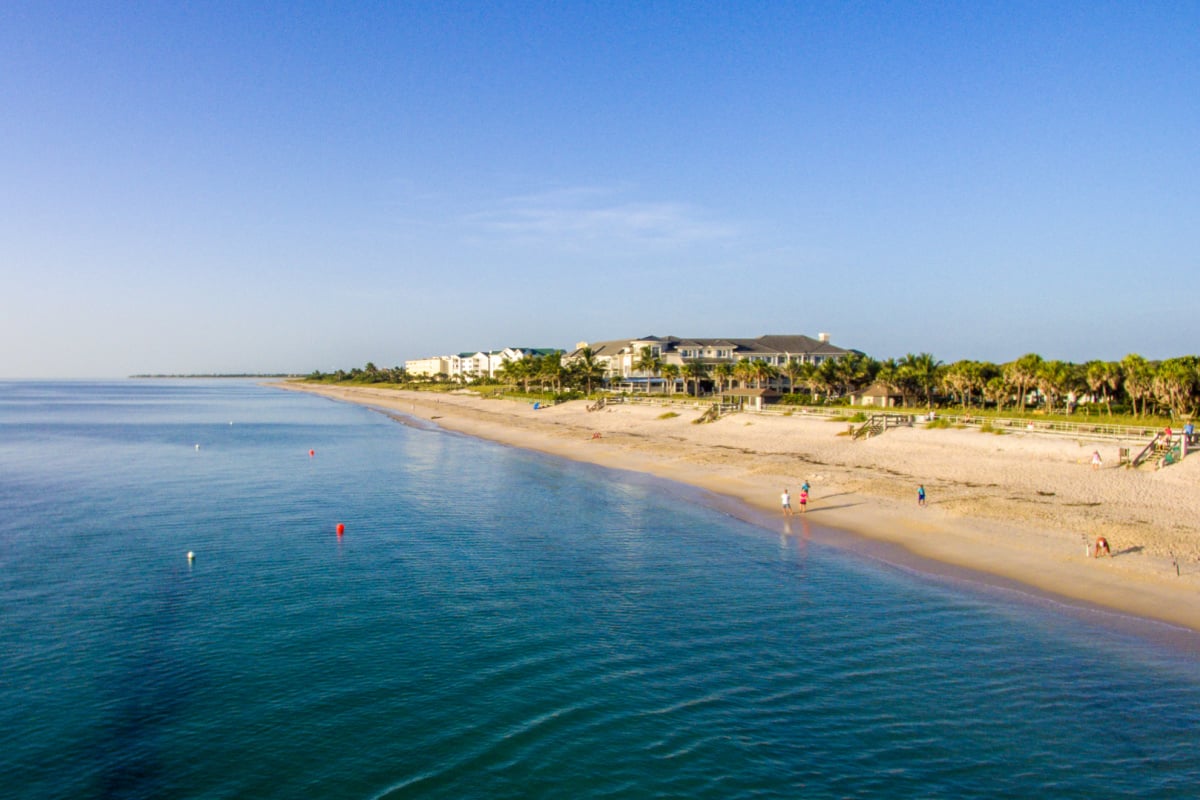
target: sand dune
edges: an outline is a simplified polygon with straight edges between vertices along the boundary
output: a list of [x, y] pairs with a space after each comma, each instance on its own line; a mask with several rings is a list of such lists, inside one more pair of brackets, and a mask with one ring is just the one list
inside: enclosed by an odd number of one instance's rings
[[[936, 570], [968, 570], [993, 582], [1024, 587], [1078, 604], [1097, 606], [1200, 631], [1200, 453], [1166, 469], [1150, 472], [1117, 468], [1117, 443], [1021, 431], [998, 436], [973, 430], [901, 428], [858, 442], [841, 434], [847, 427], [816, 416], [730, 415], [710, 424], [693, 424], [703, 408], [684, 406], [677, 417], [662, 419], [665, 408], [641, 405], [613, 405], [593, 413], [582, 400], [536, 410], [529, 403], [457, 393], [439, 394], [360, 387], [287, 384], [293, 388], [434, 420], [445, 428], [509, 444], [612, 467], [641, 471], [700, 487], [744, 504], [749, 517], [793, 535], [815, 534], [837, 545], [885, 549], [889, 558]], [[808, 513], [785, 520], [779, 512], [779, 493], [788, 486], [795, 499], [805, 479], [814, 487]], [[1106, 536], [1115, 557], [1085, 558], [1085, 542]], [[916, 489], [923, 482], [929, 495], [926, 509], [916, 506]], [[1094, 471], [1088, 461], [1098, 449], [1104, 466]]]

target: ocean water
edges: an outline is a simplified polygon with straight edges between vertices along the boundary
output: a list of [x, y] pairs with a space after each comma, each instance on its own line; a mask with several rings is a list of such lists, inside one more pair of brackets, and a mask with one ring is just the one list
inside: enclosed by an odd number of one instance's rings
[[697, 492], [632, 475], [548, 458], [396, 420], [372, 410], [240, 381], [0, 382], [0, 798], [787, 798], [1200, 797], [1200, 667], [1194, 655], [1047, 605], [916, 573], [811, 541], [802, 527], [790, 535], [741, 521], [708, 506]]

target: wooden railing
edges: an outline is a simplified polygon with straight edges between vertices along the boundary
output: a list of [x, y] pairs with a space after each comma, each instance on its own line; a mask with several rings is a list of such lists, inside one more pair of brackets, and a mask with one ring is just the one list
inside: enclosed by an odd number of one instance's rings
[[1149, 456], [1157, 451], [1162, 434], [1156, 434], [1152, 440], [1130, 461], [1129, 466], [1132, 468], [1138, 468]]
[[951, 424], [978, 427], [988, 425], [997, 429], [1015, 432], [1020, 431], [1035, 433], [1050, 433], [1092, 438], [1128, 440], [1142, 440], [1159, 432], [1156, 426], [1132, 426], [1087, 422], [1072, 422], [1048, 420], [1035, 420], [1027, 418], [1005, 418], [1001, 417], [945, 414], [937, 412], [935, 417]]
[[[1024, 418], [1014, 418], [935, 412], [934, 417], [955, 426], [980, 427], [987, 426], [1008, 432], [1046, 433], [1075, 436], [1082, 438], [1127, 441], [1143, 441], [1162, 432], [1157, 425], [1136, 426], [1111, 424], [1100, 422], [1073, 422]], [[835, 419], [866, 412], [866, 408], [851, 406], [810, 406], [775, 404], [760, 409], [742, 408], [729, 404], [722, 404], [721, 413], [741, 412], [761, 415], [802, 417], [811, 416]], [[684, 406], [705, 409], [713, 402], [711, 397], [696, 398], [690, 395], [650, 394], [612, 395], [606, 402], [658, 405], [672, 407]], [[906, 416], [919, 423], [926, 418], [925, 414], [892, 416]]]

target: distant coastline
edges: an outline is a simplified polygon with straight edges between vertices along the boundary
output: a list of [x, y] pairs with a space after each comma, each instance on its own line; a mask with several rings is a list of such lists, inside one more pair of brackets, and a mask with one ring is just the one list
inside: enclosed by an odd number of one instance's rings
[[187, 374], [138, 374], [130, 375], [128, 379], [259, 379], [268, 378], [281, 379], [298, 378], [304, 376], [294, 373], [191, 373]]

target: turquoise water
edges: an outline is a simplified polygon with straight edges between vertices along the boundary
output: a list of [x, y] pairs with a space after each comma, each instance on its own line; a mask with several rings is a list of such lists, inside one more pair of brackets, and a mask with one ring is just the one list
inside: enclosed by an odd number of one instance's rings
[[691, 490], [394, 421], [369, 409], [235, 381], [126, 381], [107, 383], [0, 383], [0, 796], [18, 798], [923, 797], [1196, 797], [1200, 780], [1200, 663], [1187, 654], [1044, 605], [917, 574], [720, 514]]

